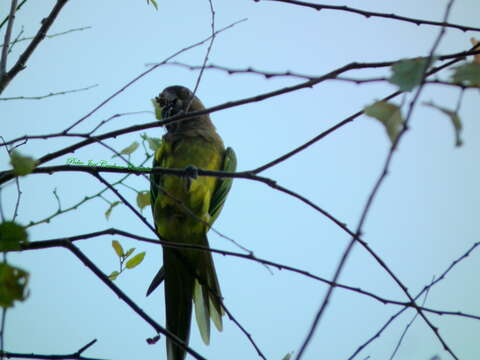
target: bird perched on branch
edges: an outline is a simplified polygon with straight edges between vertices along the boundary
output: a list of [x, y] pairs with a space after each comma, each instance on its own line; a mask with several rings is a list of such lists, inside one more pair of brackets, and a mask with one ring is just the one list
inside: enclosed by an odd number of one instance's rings
[[[166, 124], [167, 132], [155, 154], [152, 167], [187, 169], [187, 176], [152, 174], [150, 178], [152, 209], [156, 230], [162, 240], [174, 243], [192, 245], [208, 248], [207, 232], [219, 215], [232, 184], [232, 178], [224, 178], [197, 176], [195, 169], [231, 171], [236, 170], [236, 155], [230, 147], [226, 149], [208, 114]], [[208, 345], [210, 336], [210, 318], [220, 332], [222, 328], [223, 309], [221, 303], [222, 297], [211, 253], [203, 250], [169, 247], [163, 245], [163, 267], [154, 278], [147, 292], [147, 296], [165, 279], [166, 328], [188, 345], [192, 311], [192, 299], [195, 306], [195, 313], [197, 322], [203, 341]], [[188, 89], [181, 86], [166, 87], [154, 101], [157, 117], [163, 120], [171, 116], [204, 110], [203, 103]], [[186, 350], [167, 337], [167, 360], [183, 360], [186, 354]]]

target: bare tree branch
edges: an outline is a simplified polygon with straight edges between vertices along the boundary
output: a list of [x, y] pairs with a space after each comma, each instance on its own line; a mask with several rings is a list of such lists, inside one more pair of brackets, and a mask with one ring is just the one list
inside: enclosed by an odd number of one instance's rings
[[88, 90], [97, 86], [98, 86], [98, 84], [94, 84], [86, 87], [76, 89], [68, 90], [57, 92], [51, 92], [45, 95], [35, 96], [25, 96], [9, 97], [1, 98], [0, 96], [0, 101], [19, 100], [39, 100], [54, 96], [69, 94]]
[[[17, 0], [11, 0], [11, 7], [8, 19], [7, 28], [5, 33], [4, 42], [4, 43], [9, 44], [10, 42], [14, 19], [15, 19], [15, 13], [17, 5]], [[4, 46], [2, 50], [0, 62], [0, 79], [3, 79], [6, 73], [7, 60], [8, 50], [8, 46]]]
[[220, 29], [205, 39], [198, 42], [192, 45], [186, 47], [176, 52], [172, 55], [166, 58], [165, 60], [158, 64], [145, 71], [133, 79], [113, 94], [103, 101], [96, 107], [84, 116], [78, 120], [70, 126], [64, 130], [65, 133], [69, 131], [83, 121], [88, 118], [107, 103], [134, 83], [160, 66], [175, 57], [182, 53], [200, 45], [201, 45], [217, 34], [229, 29], [238, 24], [246, 20], [247, 19], [242, 19]]
[[[22, 54], [20, 56], [14, 66], [7, 72], [2, 74], [0, 78], [0, 95], [15, 76], [26, 67], [26, 63], [36, 48], [45, 37], [48, 30], [53, 23], [65, 4], [69, 1], [67, 0], [57, 0], [57, 2], [48, 16], [42, 20], [42, 24], [39, 30], [33, 39]], [[10, 42], [10, 38], [3, 40], [6, 45]], [[5, 50], [7, 47], [2, 48]]]
[[[435, 314], [440, 316], [444, 315], [464, 317], [476, 320], [480, 320], [480, 315], [469, 314], [458, 311], [439, 310], [416, 305], [413, 301], [402, 301], [386, 298], [380, 295], [355, 287], [332, 281], [322, 277], [313, 274], [306, 270], [255, 256], [252, 254], [247, 254], [197, 245], [177, 243], [144, 237], [114, 228], [104, 230], [73, 236], [54, 239], [33, 241], [28, 244], [22, 245], [22, 251], [28, 251], [60, 247], [64, 247], [65, 242], [73, 242], [93, 239], [101, 236], [118, 235], [139, 241], [171, 248], [190, 249], [200, 251], [206, 251], [218, 254], [224, 256], [229, 256], [239, 258], [295, 273], [320, 282], [330, 286], [336, 287], [362, 295], [373, 299], [383, 304], [397, 305], [403, 308], [397, 316], [402, 312], [410, 308], [418, 309]], [[441, 276], [429, 284], [418, 294], [413, 298], [415, 300], [446, 277], [447, 273], [457, 264], [469, 256], [476, 248], [480, 246], [480, 242], [477, 242], [465, 253], [453, 262]]]
[[[441, 22], [422, 19], [411, 18], [392, 14], [368, 11], [341, 5], [333, 5], [310, 3], [302, 1], [292, 0], [266, 0], [268, 1], [284, 3], [299, 6], [311, 8], [318, 11], [323, 10], [327, 10], [342, 11], [361, 15], [367, 18], [373, 17], [383, 18], [412, 23], [416, 25], [427, 25], [458, 29], [464, 32], [469, 31], [480, 31], [480, 28], [466, 26], [445, 22]], [[255, 0], [256, 2], [260, 2], [262, 0]]]
[[[0, 24], [0, 29], [6, 24], [9, 18], [9, 15], [7, 15]], [[21, 7], [25, 4], [27, 0], [22, 0], [22, 1], [16, 8], [15, 12], [19, 12], [17, 11], [20, 10]]]
[[[336, 283], [356, 242], [362, 233], [362, 229], [374, 199], [387, 175], [395, 151], [408, 128], [408, 123], [417, 100], [423, 88], [424, 82], [428, 74], [428, 69], [432, 61], [434, 53], [445, 32], [445, 27], [442, 27], [431, 49], [425, 68], [420, 86], [418, 88], [410, 105], [407, 117], [403, 128], [393, 143], [391, 148], [388, 154], [382, 171], [377, 181], [376, 181], [364, 207], [355, 233], [345, 250], [335, 271], [332, 282]], [[311, 340], [322, 316], [328, 304], [335, 286], [329, 286], [321, 305], [303, 342], [297, 355], [296, 360], [300, 360], [304, 352]], [[451, 354], [453, 358], [458, 359], [457, 357], [440, 335], [437, 327], [433, 326], [416, 304], [415, 301], [403, 285], [397, 281], [397, 283], [402, 289], [412, 303], [419, 314], [431, 329], [443, 346], [445, 350]], [[449, 0], [445, 11], [443, 23], [447, 21], [454, 0]]]
[[[65, 35], [73, 32], [84, 31], [84, 30], [91, 29], [91, 26], [85, 26], [83, 27], [75, 28], [67, 30], [62, 32], [52, 34], [48, 34], [44, 37], [50, 39], [56, 37]], [[22, 42], [24, 41], [31, 40], [35, 37], [22, 37], [24, 38], [19, 38], [15, 40], [16, 41], [10, 43], [10, 45], [14, 43]], [[1, 47], [5, 46], [5, 44], [0, 44], [0, 48]], [[18, 6], [17, 9], [18, 11]]]
[[102, 360], [102, 359], [86, 357], [82, 356], [81, 354], [95, 343], [98, 339], [94, 339], [72, 354], [58, 355], [53, 354], [49, 355], [37, 354], [31, 353], [27, 354], [25, 353], [1, 352], [0, 355], [9, 358], [37, 359], [68, 360]]

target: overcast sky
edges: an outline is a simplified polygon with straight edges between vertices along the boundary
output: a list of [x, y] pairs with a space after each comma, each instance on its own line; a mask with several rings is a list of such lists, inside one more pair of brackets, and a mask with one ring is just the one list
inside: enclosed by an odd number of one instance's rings
[[[88, 26], [85, 30], [45, 40], [1, 97], [36, 96], [99, 84], [87, 91], [35, 100], [0, 102], [1, 135], [8, 140], [27, 134], [46, 134], [61, 131], [78, 120], [153, 64], [211, 35], [211, 15], [208, 1], [158, 0], [158, 11], [141, 0], [117, 1], [71, 0], [51, 28], [50, 34]], [[388, 176], [375, 199], [365, 225], [363, 237], [414, 295], [479, 240], [478, 213], [480, 198], [478, 92], [465, 92], [461, 109], [464, 146], [455, 148], [453, 126], [439, 111], [421, 105], [426, 100], [454, 110], [460, 92], [458, 88], [432, 85], [426, 87], [413, 113], [409, 129], [394, 156]], [[231, 68], [294, 72], [319, 76], [351, 62], [389, 61], [427, 55], [440, 28], [329, 10], [320, 11], [267, 1], [214, 1], [216, 29], [245, 18], [249, 19], [217, 35], [208, 62]], [[83, 355], [107, 359], [166, 359], [164, 337], [153, 347], [144, 341], [156, 333], [66, 249], [49, 249], [8, 255], [8, 261], [31, 272], [30, 298], [7, 313], [5, 347], [7, 351], [46, 354], [73, 353], [92, 339], [99, 341]], [[361, 85], [329, 80], [317, 86], [214, 113], [213, 120], [226, 145], [236, 149], [239, 170], [251, 170], [291, 150], [395, 90], [395, 86], [379, 82]], [[350, 237], [330, 220], [298, 200], [258, 182], [237, 179], [215, 228], [261, 257], [331, 278]], [[304, 196], [354, 229], [389, 151], [389, 140], [380, 123], [363, 115], [306, 150], [261, 174]], [[251, 335], [267, 358], [279, 360], [290, 351], [298, 351], [328, 288], [318, 281], [243, 259], [213, 255], [226, 306]], [[381, 303], [363, 295], [337, 288], [303, 359], [347, 359], [371, 336], [401, 307]], [[118, 117], [104, 125], [97, 134], [154, 120], [150, 100], [166, 87], [177, 84], [193, 88], [199, 72], [171, 65], [161, 67], [134, 83], [73, 130], [86, 133], [112, 115], [141, 111], [146, 113]], [[147, 252], [143, 264], [121, 275], [115, 283], [155, 320], [164, 325], [163, 287], [146, 299], [145, 291], [161, 263], [161, 248], [119, 237], [102, 237], [77, 244], [106, 275], [119, 266], [110, 241], [119, 240], [125, 247]], [[57, 210], [54, 188], [66, 209], [105, 187], [86, 173], [59, 173], [52, 175], [30, 175], [20, 180], [22, 195], [18, 220], [22, 224], [43, 219]], [[109, 205], [99, 197], [47, 223], [28, 228], [31, 241], [83, 234], [113, 227], [151, 238], [153, 234], [125, 205], [116, 206], [108, 221], [104, 215]], [[480, 315], [478, 273], [480, 257], [476, 249], [429, 292], [426, 307]], [[292, 78], [267, 79], [253, 74], [230, 75], [219, 70], [206, 70], [196, 93], [207, 107], [271, 91], [303, 81]], [[407, 302], [405, 294], [365, 250], [356, 245], [340, 279], [341, 283], [364, 289], [386, 298]], [[193, 319], [190, 345], [208, 359], [257, 359], [256, 351], [234, 323], [226, 318], [222, 334], [213, 329], [210, 346], [204, 346]], [[461, 359], [475, 359], [480, 353], [480, 322], [473, 319], [427, 314], [453, 352]], [[366, 1], [345, 1], [341, 5], [441, 22], [447, 1]], [[418, 317], [405, 337], [395, 359], [450, 358], [425, 321]], [[377, 339], [360, 353], [355, 359], [388, 359], [415, 311], [407, 310]], [[32, 36], [56, 1], [28, 1], [16, 16], [13, 35]], [[72, 156], [84, 162], [104, 160], [121, 164], [106, 147], [96, 144], [51, 161], [44, 165], [62, 165]], [[478, 27], [479, 0], [455, 0], [449, 22]], [[448, 28], [436, 53], [446, 54], [468, 50], [473, 33]], [[17, 150], [36, 158], [79, 140], [77, 139], [30, 140]], [[164, 130], [155, 128], [108, 139], [105, 143], [118, 151], [140, 139], [141, 132], [159, 138]], [[182, 53], [174, 61], [201, 66], [209, 43]], [[2, 204], [5, 215], [12, 217], [17, 191], [13, 183], [2, 188]], [[346, 76], [358, 78], [389, 76], [388, 68], [351, 71]], [[210, 231], [210, 246], [235, 251], [242, 250], [231, 242]], [[128, 178], [127, 184], [138, 190], [148, 190], [148, 180], [140, 176]], [[118, 190], [135, 204], [135, 192], [121, 185]], [[9, 66], [24, 48], [26, 42], [16, 45], [9, 59]], [[0, 152], [0, 169], [9, 169], [7, 152]], [[140, 148], [131, 158], [138, 165], [145, 157]], [[397, 97], [393, 102], [404, 103], [404, 115], [410, 98]], [[104, 198], [116, 202], [116, 195], [107, 191]], [[452, 71], [445, 71], [437, 76], [447, 80]], [[142, 212], [151, 223], [150, 207]], [[104, 175], [112, 183], [120, 175]], [[2, 20], [7, 13], [6, 3], [0, 11]]]

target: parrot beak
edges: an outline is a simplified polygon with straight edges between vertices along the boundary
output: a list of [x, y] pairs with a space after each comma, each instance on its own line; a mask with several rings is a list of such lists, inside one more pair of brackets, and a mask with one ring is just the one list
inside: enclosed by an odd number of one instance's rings
[[[176, 97], [172, 97], [170, 93], [164, 91], [157, 97], [155, 99], [161, 110], [161, 118], [164, 119], [176, 115], [182, 111], [181, 107], [183, 102]], [[175, 132], [179, 126], [179, 122], [174, 122], [176, 123], [171, 123], [166, 125], [167, 131], [171, 132]]]
[[[164, 119], [177, 115], [192, 111], [193, 110], [187, 108], [193, 100], [199, 101], [188, 89], [178, 86], [174, 86], [164, 89], [155, 99], [155, 100], [161, 110], [161, 118]], [[166, 125], [167, 131], [171, 133], [179, 131], [182, 126], [182, 121], [178, 121]], [[186, 120], [187, 123], [192, 120]]]

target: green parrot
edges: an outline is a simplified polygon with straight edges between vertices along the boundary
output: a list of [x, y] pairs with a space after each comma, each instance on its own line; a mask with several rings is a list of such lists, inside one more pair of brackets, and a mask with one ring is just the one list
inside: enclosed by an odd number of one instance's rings
[[[167, 247], [163, 246], [163, 266], [153, 280], [147, 292], [147, 296], [165, 279], [166, 328], [187, 344], [189, 339], [193, 300], [197, 322], [203, 341], [209, 345], [211, 318], [218, 330], [222, 331], [222, 317], [224, 313], [221, 303], [222, 297], [211, 253], [207, 251]], [[163, 240], [184, 244], [192, 244], [208, 247], [207, 232], [220, 213], [232, 184], [232, 179], [200, 176], [195, 175], [182, 177], [170, 175], [151, 174], [150, 178], [152, 209], [156, 231]], [[166, 125], [167, 133], [163, 136], [161, 144], [154, 154], [153, 167], [189, 169], [194, 173], [195, 168], [210, 170], [236, 171], [236, 155], [230, 147], [226, 149], [208, 114], [203, 115]], [[203, 103], [188, 89], [181, 86], [172, 86], [165, 89], [153, 100], [157, 111], [157, 117], [166, 118], [177, 114], [203, 110]], [[168, 360], [183, 360], [187, 352], [168, 338], [166, 342]]]

